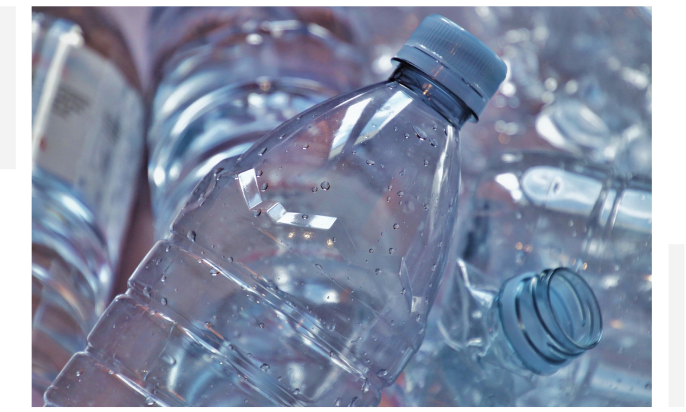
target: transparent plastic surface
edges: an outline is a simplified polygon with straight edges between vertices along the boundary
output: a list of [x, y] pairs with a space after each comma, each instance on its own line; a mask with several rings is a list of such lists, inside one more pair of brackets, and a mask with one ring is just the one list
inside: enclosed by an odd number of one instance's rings
[[295, 117], [262, 138], [235, 162], [223, 161], [203, 179], [173, 223], [171, 235], [153, 248], [129, 281], [130, 289], [113, 303], [90, 334], [88, 349], [75, 355], [46, 393], [48, 405], [265, 405], [374, 406], [380, 402], [380, 389], [393, 383], [423, 340], [426, 319], [447, 261], [459, 187], [459, 128], [471, 116], [458, 99], [416, 70], [401, 64], [390, 80], [327, 101]]
[[[434, 401], [444, 405], [556, 406], [647, 406], [651, 405], [652, 315], [652, 197], [650, 181], [638, 179], [626, 180], [601, 167], [589, 166], [585, 161], [565, 155], [537, 152], [505, 153], [493, 161], [478, 183], [465, 226], [460, 228], [456, 248], [466, 265], [464, 269], [457, 267], [431, 316], [422, 358], [415, 358], [405, 371], [404, 380], [394, 394], [409, 405], [423, 405]], [[483, 375], [485, 380], [468, 391], [460, 387], [465, 378], [436, 377], [428, 372], [440, 368], [443, 374], [468, 372], [460, 369], [460, 361], [446, 359], [461, 356], [460, 351], [485, 351], [487, 347], [480, 335], [488, 325], [483, 323], [480, 299], [486, 299], [498, 284], [518, 274], [559, 266], [569, 267], [578, 273], [593, 290], [600, 305], [603, 322], [603, 338], [596, 348], [549, 377], [530, 377], [525, 390], [505, 391], [503, 387], [518, 388], [517, 376], [499, 375], [501, 379], [515, 379], [507, 384]], [[461, 336], [457, 345], [452, 341], [454, 336]]]
[[[84, 348], [87, 334], [105, 308], [111, 294], [121, 246], [136, 189], [136, 178], [142, 155], [142, 118], [140, 114], [140, 96], [132, 63], [118, 33], [102, 15], [92, 9], [66, 8], [48, 8], [32, 14], [32, 45], [33, 49], [32, 92], [33, 146], [32, 198], [32, 397], [34, 405], [40, 404], [44, 392], [74, 352]], [[111, 99], [117, 99], [118, 104], [112, 106]], [[126, 125], [120, 122], [126, 115]]]
[[323, 7], [306, 8], [256, 7], [227, 8], [205, 7], [201, 8], [155, 8], [149, 25], [150, 51], [156, 58], [154, 76], [157, 83], [148, 138], [151, 153], [149, 168], [157, 238], [167, 237], [172, 220], [184, 204], [195, 185], [222, 160], [230, 157], [234, 160], [266, 133], [297, 114], [333, 96], [356, 89], [367, 82], [364, 61], [352, 46], [347, 21], [342, 14]]

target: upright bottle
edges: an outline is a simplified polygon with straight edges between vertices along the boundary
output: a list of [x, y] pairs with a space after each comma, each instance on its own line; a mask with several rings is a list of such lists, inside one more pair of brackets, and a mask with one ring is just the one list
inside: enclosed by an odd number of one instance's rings
[[120, 34], [104, 16], [93, 8], [35, 8], [32, 18], [33, 36], [32, 106], [33, 128], [32, 219], [32, 384], [34, 400], [40, 400], [45, 390], [73, 354], [86, 345], [86, 336], [105, 308], [111, 296], [122, 240], [132, 206], [143, 149], [143, 125], [140, 87], [132, 61]]
[[[446, 276], [437, 305], [429, 320], [429, 331], [421, 352], [406, 369], [400, 386], [405, 392], [403, 405], [427, 404], [436, 399], [444, 405], [553, 406], [649, 406], [651, 402], [651, 288], [652, 277], [651, 242], [651, 181], [618, 177], [608, 168], [588, 165], [584, 160], [558, 153], [524, 152], [503, 154], [491, 162], [488, 173], [478, 182], [466, 223], [456, 242], [461, 258], [454, 274]], [[470, 365], [486, 364], [479, 360], [489, 347], [489, 342], [480, 336], [488, 325], [482, 316], [484, 303], [492, 300], [489, 295], [500, 283], [520, 274], [564, 265], [575, 271], [594, 290], [603, 318], [603, 339], [594, 350], [550, 376], [530, 376], [530, 381], [523, 380], [517, 373], [501, 374], [498, 380], [486, 369], [473, 368], [465, 370], [457, 359], [470, 358]], [[477, 378], [466, 386], [456, 377], [473, 372]]]
[[364, 86], [367, 75], [365, 62], [351, 44], [351, 33], [345, 13], [324, 7], [289, 8], [283, 7], [202, 7], [198, 8], [154, 8], [149, 25], [149, 50], [155, 61], [153, 71], [156, 84], [148, 138], [150, 150], [149, 175], [151, 185], [157, 237], [161, 240], [168, 235], [170, 224], [197, 183], [223, 159], [230, 158], [234, 160], [265, 134], [292, 117], [318, 103], [342, 93]]
[[506, 74], [506, 67], [498, 57], [470, 34], [442, 16], [427, 17], [396, 57], [397, 69], [387, 81], [335, 97], [296, 116], [263, 137], [235, 162], [223, 161], [203, 179], [173, 223], [171, 236], [157, 243], [130, 279], [128, 294], [117, 297], [90, 334], [88, 348], [74, 356], [46, 393], [47, 404], [58, 405], [378, 405], [381, 388], [393, 383], [422, 341], [429, 312], [448, 256], [459, 183], [459, 130], [467, 120], [475, 120]]

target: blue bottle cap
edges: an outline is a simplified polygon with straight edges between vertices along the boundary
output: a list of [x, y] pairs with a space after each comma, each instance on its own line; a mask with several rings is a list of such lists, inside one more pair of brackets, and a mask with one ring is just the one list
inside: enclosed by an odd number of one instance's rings
[[474, 113], [477, 119], [506, 76], [507, 68], [505, 64], [492, 50], [471, 34], [455, 23], [442, 16], [435, 14], [424, 19], [406, 43], [397, 54], [394, 60], [406, 62], [416, 67], [440, 83], [460, 98]]

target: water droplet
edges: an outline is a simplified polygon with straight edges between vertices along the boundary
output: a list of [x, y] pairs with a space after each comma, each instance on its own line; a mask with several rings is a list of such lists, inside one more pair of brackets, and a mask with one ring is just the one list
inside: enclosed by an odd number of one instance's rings
[[374, 165], [375, 163], [374, 161], [370, 160], [366, 160], [366, 163], [369, 165]]
[[320, 186], [324, 190], [329, 190], [330, 186], [329, 182], [325, 181], [323, 181]]
[[301, 389], [297, 388], [293, 391], [293, 394], [297, 396], [300, 392], [300, 390]]
[[335, 354], [334, 351], [330, 351], [329, 354], [330, 357], [333, 358]]
[[374, 249], [372, 248], [370, 248], [369, 251], [369, 253], [373, 253]]
[[258, 325], [260, 329], [264, 329], [265, 326], [264, 323], [259, 323], [259, 325]]
[[146, 286], [143, 288], [143, 292], [146, 297], [150, 298], [152, 290], [150, 286]]
[[187, 232], [187, 238], [193, 242], [195, 242], [196, 237], [196, 233], [193, 231], [191, 230]]
[[396, 222], [393, 226], [394, 229], [398, 229], [399, 228], [399, 224], [397, 223]]
[[212, 271], [211, 274], [214, 278], [215, 277], [220, 273], [217, 271]]
[[257, 217], [261, 215], [261, 209], [257, 209], [252, 211], [254, 217]]
[[425, 159], [424, 162], [424, 166], [428, 166], [429, 164], [429, 163], [428, 159]]
[[165, 252], [169, 252], [170, 248], [170, 245], [167, 245], [165, 249]]
[[264, 147], [259, 153], [260, 156], [264, 155], [267, 150], [267, 147]]
[[319, 264], [315, 264], [315, 266], [316, 268], [321, 270], [322, 268], [323, 267]]
[[405, 133], [404, 135], [406, 139], [410, 137], [408, 133]]
[[391, 201], [391, 197], [389, 195], [386, 200], [388, 201], [386, 202], [390, 202]]
[[160, 302], [161, 302], [161, 304], [166, 306], [167, 304], [167, 300], [166, 298], [162, 298]]
[[436, 147], [438, 143], [437, 143], [436, 139], [432, 139], [434, 138], [430, 139], [430, 142], [431, 146]]
[[212, 324], [209, 322], [205, 322], [204, 325], [205, 328], [207, 329], [211, 328]]
[[154, 405], [154, 403], [155, 403], [153, 399], [149, 397], [145, 397], [147, 398], [145, 400], [147, 405], [150, 406]]
[[315, 186], [313, 187], [312, 188], [312, 192], [317, 192], [318, 190], [319, 189]]
[[82, 375], [83, 371], [83, 369], [79, 370], [76, 372], [76, 375], [77, 377]]
[[270, 367], [267, 363], [263, 363], [260, 367], [260, 369], [264, 372], [268, 372], [270, 368]]
[[262, 191], [264, 191], [268, 188], [268, 184], [269, 183], [265, 182], [263, 183], [262, 183], [261, 187], [260, 187]]
[[233, 257], [228, 257], [227, 260], [229, 263], [233, 262]]
[[405, 295], [406, 294], [406, 290], [404, 287], [401, 291], [401, 295]]
[[305, 149], [309, 148], [309, 144], [306, 144], [303, 146], [303, 150], [307, 150]]
[[421, 315], [419, 314], [417, 314], [416, 319], [417, 322], [420, 322], [421, 319]]
[[302, 214], [302, 219], [307, 220], [309, 217], [307, 214]]
[[341, 399], [339, 398], [338, 397], [335, 401], [334, 406], [340, 406], [341, 404]]
[[394, 248], [389, 248], [389, 254], [393, 254], [394, 252]]
[[358, 399], [358, 397], [354, 397], [351, 401], [349, 405], [351, 407], [355, 407], [357, 403]]
[[426, 132], [415, 126], [413, 126], [413, 129], [415, 133], [420, 140], [425, 140], [427, 139], [427, 135]]
[[378, 275], [381, 273], [381, 270], [377, 268], [375, 271], [375, 274]]
[[369, 391], [370, 387], [370, 383], [369, 379], [365, 378], [365, 380], [361, 389], [361, 390], [363, 393], [367, 393]]
[[388, 370], [382, 369], [378, 371], [377, 374], [378, 377], [382, 377], [387, 376], [388, 372], [386, 371]]
[[398, 193], [397, 191], [397, 195], [400, 197], [403, 197], [404, 193], [403, 191], [399, 191]]

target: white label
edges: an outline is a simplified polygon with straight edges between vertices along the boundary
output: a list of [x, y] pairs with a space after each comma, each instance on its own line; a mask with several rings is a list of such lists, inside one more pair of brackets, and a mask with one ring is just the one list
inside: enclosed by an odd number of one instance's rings
[[66, 42], [58, 40], [58, 46], [47, 64], [49, 68], [40, 86], [41, 90], [34, 90], [34, 100], [38, 95], [39, 101], [34, 103], [34, 165], [40, 167], [69, 184], [91, 209], [105, 234], [112, 260], [117, 263], [120, 244], [135, 193], [138, 172], [143, 151], [143, 110], [140, 94], [128, 84], [123, 76], [113, 64], [96, 53], [83, 46], [81, 42]]

